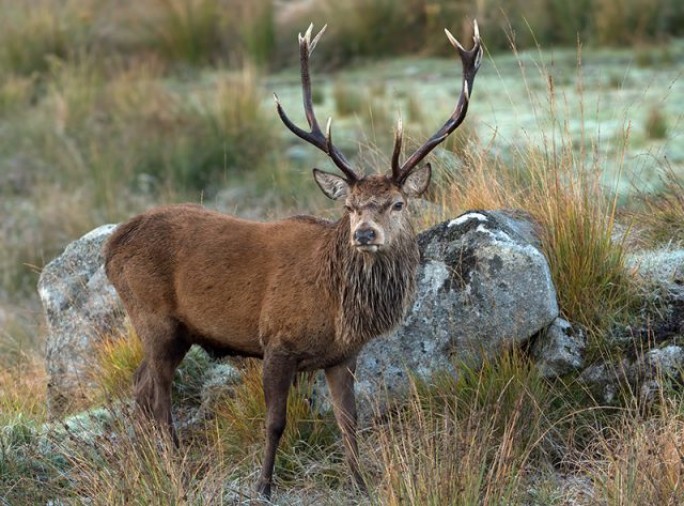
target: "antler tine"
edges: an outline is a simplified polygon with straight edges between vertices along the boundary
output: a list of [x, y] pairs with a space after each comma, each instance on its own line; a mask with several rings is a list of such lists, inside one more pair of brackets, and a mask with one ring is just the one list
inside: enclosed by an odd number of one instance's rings
[[289, 130], [299, 137], [315, 146], [327, 154], [335, 164], [344, 174], [349, 182], [357, 181], [359, 177], [341, 152], [331, 142], [331, 120], [328, 121], [325, 135], [322, 131], [314, 113], [309, 66], [309, 58], [328, 25], [326, 25], [311, 39], [313, 24], [311, 24], [303, 36], [299, 34], [301, 77], [304, 111], [311, 131], [307, 132], [293, 123], [286, 114], [276, 94], [274, 94], [277, 111], [281, 120]]
[[401, 168], [399, 164], [399, 159], [401, 152], [403, 140], [403, 123], [401, 117], [400, 117], [397, 123], [397, 127], [395, 132], [394, 147], [392, 155], [391, 162], [392, 176], [395, 181], [399, 181], [401, 174]]
[[[472, 49], [466, 50], [453, 36], [449, 31], [444, 29], [449, 40], [459, 53], [463, 68], [463, 80], [461, 94], [454, 110], [449, 118], [438, 131], [434, 134], [404, 162], [398, 171], [398, 175], [393, 176], [398, 182], [403, 182], [413, 169], [438, 145], [442, 142], [462, 123], [466, 116], [475, 76], [481, 64], [483, 52], [477, 21], [474, 21], [473, 30], [473, 39], [474, 43]], [[393, 175], [397, 172], [393, 169]]]

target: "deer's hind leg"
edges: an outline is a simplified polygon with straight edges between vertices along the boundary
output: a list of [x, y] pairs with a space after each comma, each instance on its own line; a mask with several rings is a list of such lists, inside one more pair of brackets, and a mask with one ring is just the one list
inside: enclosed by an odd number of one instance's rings
[[171, 388], [175, 371], [190, 347], [183, 326], [173, 318], [147, 314], [136, 318], [131, 317], [134, 326], [143, 345], [144, 359], [136, 371], [134, 379], [134, 389], [137, 404], [141, 410], [152, 417], [159, 427], [167, 429], [177, 445], [178, 441], [173, 425], [171, 410]]

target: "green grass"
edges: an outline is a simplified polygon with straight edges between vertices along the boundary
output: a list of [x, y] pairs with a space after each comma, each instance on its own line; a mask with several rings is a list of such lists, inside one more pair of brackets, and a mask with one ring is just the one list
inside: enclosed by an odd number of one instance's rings
[[359, 90], [358, 86], [345, 83], [341, 81], [335, 83], [333, 90], [333, 96], [335, 103], [335, 109], [338, 116], [342, 117], [360, 114], [364, 108], [364, 99], [363, 92]]
[[649, 139], [666, 139], [668, 135], [668, 123], [666, 114], [659, 107], [652, 107], [647, 116], [644, 127], [646, 134]]

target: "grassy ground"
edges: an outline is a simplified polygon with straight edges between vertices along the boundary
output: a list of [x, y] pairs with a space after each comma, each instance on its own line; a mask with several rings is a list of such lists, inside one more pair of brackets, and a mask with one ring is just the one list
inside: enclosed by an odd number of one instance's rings
[[[335, 210], [311, 182], [310, 167], [333, 168], [323, 155], [295, 138], [278, 123], [271, 94], [275, 90], [292, 118], [303, 124], [297, 70], [291, 67], [269, 72], [259, 60], [274, 51], [268, 30], [252, 30], [239, 41], [253, 57], [221, 62], [214, 48], [216, 2], [193, 0], [201, 16], [188, 19], [172, 0], [155, 0], [154, 5], [167, 15], [148, 41], [138, 32], [90, 41], [83, 20], [97, 12], [97, 27], [118, 21], [103, 15], [93, 2], [71, 2], [56, 22], [49, 10], [13, 11], [13, 22], [41, 34], [30, 46], [9, 44], [22, 38], [3, 24], [0, 89], [0, 461], [0, 503], [21, 504], [63, 496], [68, 504], [89, 496], [94, 504], [130, 504], [133, 490], [139, 503], [228, 504], [250, 491], [262, 450], [263, 407], [258, 388], [258, 366], [250, 365], [244, 387], [209, 421], [187, 429], [181, 452], [162, 446], [114, 401], [110, 435], [89, 441], [53, 433], [48, 454], [38, 429], [45, 420], [44, 329], [34, 288], [40, 268], [72, 240], [100, 224], [117, 221], [161, 202], [193, 201], [246, 217], [271, 218], [302, 211], [335, 217]], [[684, 240], [684, 150], [682, 140], [684, 42], [625, 49], [549, 49], [489, 54], [479, 73], [467, 122], [434, 156], [433, 209], [417, 218], [421, 228], [470, 208], [524, 208], [543, 225], [543, 247], [552, 268], [564, 316], [588, 330], [594, 359], [607, 352], [606, 341], [613, 324], [637, 318], [636, 287], [623, 262], [631, 247], [681, 246]], [[599, 405], [572, 380], [549, 384], [521, 357], [513, 356], [432, 388], [418, 384], [404, 406], [362, 434], [363, 466], [372, 485], [371, 503], [384, 504], [567, 504], [572, 497], [582, 504], [676, 504], [682, 501], [680, 445], [684, 432], [682, 398], [674, 391], [648, 412], [626, 391], [619, 410]], [[421, 143], [450, 114], [460, 89], [460, 65], [453, 59], [398, 56], [325, 73], [314, 54], [315, 105], [319, 118], [333, 116], [336, 144], [369, 171], [387, 168], [395, 120], [402, 115], [411, 147]], [[278, 460], [278, 500], [284, 504], [365, 503], [350, 490], [334, 423], [307, 412], [305, 384], [293, 395], [291, 429]], [[104, 350], [103, 399], [126, 397], [126, 386], [140, 351], [133, 347]], [[242, 13], [250, 23], [261, 23], [269, 13], [258, 10]], [[27, 47], [39, 54], [50, 47], [54, 57], [36, 57]], [[201, 357], [188, 370], [201, 370]], [[179, 395], [193, 396], [191, 385]]]

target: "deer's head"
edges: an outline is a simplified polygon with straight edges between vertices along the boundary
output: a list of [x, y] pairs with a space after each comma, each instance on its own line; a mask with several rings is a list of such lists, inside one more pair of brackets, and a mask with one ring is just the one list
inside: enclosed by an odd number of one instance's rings
[[483, 54], [477, 22], [474, 22], [474, 46], [468, 51], [445, 29], [446, 35], [459, 54], [463, 65], [463, 78], [461, 94], [454, 110], [444, 125], [408, 158], [400, 164], [403, 139], [403, 128], [400, 120], [396, 129], [394, 147], [391, 159], [391, 170], [383, 175], [360, 176], [332, 142], [330, 118], [324, 134], [314, 114], [309, 67], [309, 58], [325, 30], [325, 25], [312, 40], [312, 24], [303, 36], [299, 34], [299, 41], [304, 110], [311, 130], [307, 132], [294, 124], [287, 116], [275, 95], [278, 114], [283, 122], [293, 133], [326, 153], [340, 170], [342, 176], [313, 168], [313, 177], [325, 195], [334, 200], [343, 202], [349, 220], [351, 245], [360, 251], [374, 253], [390, 247], [409, 227], [406, 211], [408, 200], [419, 196], [425, 192], [430, 182], [431, 170], [430, 163], [419, 167], [420, 162], [439, 144], [445, 140], [465, 119], [475, 76], [479, 68]]
[[374, 253], [392, 245], [395, 239], [401, 235], [408, 227], [407, 204], [409, 199], [421, 195], [428, 187], [431, 171], [430, 165], [427, 164], [420, 169], [413, 171], [405, 181], [400, 183], [385, 175], [373, 175], [351, 182], [338, 175], [314, 169], [314, 178], [325, 195], [332, 199], [343, 201], [346, 213], [349, 220], [351, 244], [361, 251]]

